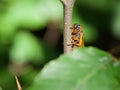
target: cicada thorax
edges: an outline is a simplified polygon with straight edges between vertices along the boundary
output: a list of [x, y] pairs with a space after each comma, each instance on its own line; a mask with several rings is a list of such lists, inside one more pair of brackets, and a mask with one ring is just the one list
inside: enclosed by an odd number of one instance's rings
[[84, 45], [83, 36], [82, 27], [80, 25], [74, 24], [72, 28], [70, 29], [72, 29], [71, 36], [71, 46], [72, 48], [77, 47], [83, 47]]

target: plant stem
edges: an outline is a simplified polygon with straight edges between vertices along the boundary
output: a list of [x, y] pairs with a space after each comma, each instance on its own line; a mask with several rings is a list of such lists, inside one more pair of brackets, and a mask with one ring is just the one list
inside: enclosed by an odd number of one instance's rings
[[18, 89], [18, 90], [22, 90], [21, 86], [17, 77], [18, 76], [15, 76], [16, 82]]
[[64, 7], [64, 53], [69, 53], [72, 49], [70, 48], [72, 47], [67, 45], [71, 44], [71, 30], [70, 30], [72, 19], [72, 12], [75, 0], [60, 0], [62, 3]]

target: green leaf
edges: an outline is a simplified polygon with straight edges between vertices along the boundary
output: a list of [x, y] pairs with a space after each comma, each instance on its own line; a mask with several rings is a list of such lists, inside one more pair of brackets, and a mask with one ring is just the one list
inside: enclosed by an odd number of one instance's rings
[[22, 63], [30, 62], [28, 61], [34, 61], [32, 62], [37, 63], [41, 61], [45, 56], [44, 57], [44, 52], [42, 43], [39, 43], [37, 39], [31, 34], [28, 32], [22, 31], [17, 34], [16, 35], [16, 36], [14, 40], [13, 46], [11, 47], [10, 54], [10, 59], [15, 62], [23, 64]]
[[117, 87], [118, 83], [118, 82], [114, 76], [113, 68], [112, 67], [110, 63], [112, 62], [112, 56], [107, 53], [96, 48], [90, 47], [86, 47], [88, 48], [81, 48], [72, 52], [73, 53], [66, 54], [61, 56], [56, 60], [52, 61], [47, 65], [43, 68], [43, 69], [36, 77], [32, 86], [27, 89], [29, 90], [67, 90], [113, 90]]
[[113, 65], [115, 73], [115, 75], [117, 79], [117, 81], [118, 79], [120, 83], [120, 59], [119, 61], [114, 63]]

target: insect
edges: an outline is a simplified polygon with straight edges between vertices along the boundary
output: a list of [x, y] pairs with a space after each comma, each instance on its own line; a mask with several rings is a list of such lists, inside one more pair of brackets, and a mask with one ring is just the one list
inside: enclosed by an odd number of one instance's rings
[[70, 28], [72, 29], [71, 36], [71, 46], [72, 48], [77, 47], [84, 47], [84, 42], [83, 37], [82, 26], [75, 24]]

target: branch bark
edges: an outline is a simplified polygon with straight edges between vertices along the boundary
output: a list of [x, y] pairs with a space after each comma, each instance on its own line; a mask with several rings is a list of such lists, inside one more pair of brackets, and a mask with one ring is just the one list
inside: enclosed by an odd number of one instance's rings
[[62, 3], [64, 7], [64, 53], [68, 53], [72, 50], [70, 45], [69, 47], [68, 44], [71, 44], [71, 30], [70, 30], [72, 19], [72, 12], [75, 1], [76, 0], [60, 0]]

